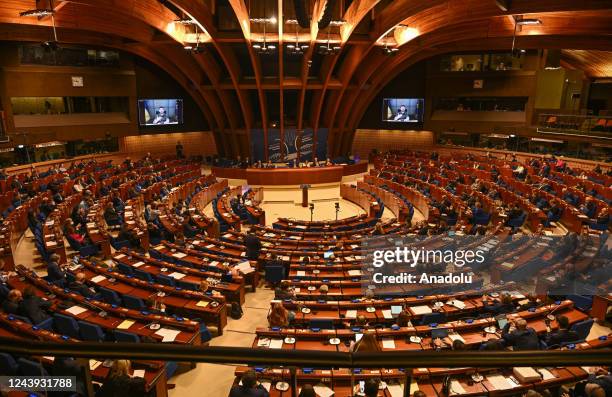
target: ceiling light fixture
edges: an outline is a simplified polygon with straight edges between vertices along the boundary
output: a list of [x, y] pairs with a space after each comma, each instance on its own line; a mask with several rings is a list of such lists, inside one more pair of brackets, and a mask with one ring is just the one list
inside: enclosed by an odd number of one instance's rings
[[184, 17], [185, 18], [180, 18], [175, 20], [174, 22], [178, 24], [185, 25], [196, 25], [196, 21], [190, 18]]
[[325, 44], [321, 44], [318, 48], [318, 53], [321, 55], [332, 55], [337, 53], [341, 51], [341, 46], [337, 44], [332, 45], [331, 42], [331, 36], [330, 38], [331, 32], [330, 27], [328, 27], [327, 36], [327, 41]]
[[528, 26], [541, 25], [542, 23], [543, 22], [539, 19], [535, 18], [527, 18], [529, 19], [524, 19], [516, 20], [516, 24], [520, 26]]
[[31, 9], [33, 10], [28, 10], [20, 13], [21, 18], [22, 17], [37, 17], [41, 18], [53, 15], [54, 11], [51, 9]]
[[299, 56], [304, 54], [304, 53], [310, 46], [306, 44], [299, 44], [299, 25], [297, 20], [287, 20], [286, 23], [292, 25], [296, 25], [295, 36], [295, 43], [287, 43], [286, 48], [287, 54]]

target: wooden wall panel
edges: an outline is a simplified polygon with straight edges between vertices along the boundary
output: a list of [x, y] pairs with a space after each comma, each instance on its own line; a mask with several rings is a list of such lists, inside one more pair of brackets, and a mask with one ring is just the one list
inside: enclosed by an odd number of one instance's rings
[[434, 145], [434, 133], [430, 131], [416, 131], [394, 130], [380, 130], [358, 129], [355, 133], [352, 149], [353, 155], [359, 155], [362, 159], [366, 159], [369, 153], [374, 149], [380, 151], [409, 149], [410, 150], [418, 150], [430, 148]]
[[205, 156], [210, 155], [217, 154], [214, 136], [212, 132], [207, 131], [195, 132], [145, 135], [129, 136], [120, 139], [120, 147], [121, 151], [131, 156], [135, 159], [141, 157], [149, 151], [153, 156], [171, 155], [175, 155], [175, 144], [180, 140], [184, 148], [184, 154], [188, 156], [193, 155], [201, 155]]

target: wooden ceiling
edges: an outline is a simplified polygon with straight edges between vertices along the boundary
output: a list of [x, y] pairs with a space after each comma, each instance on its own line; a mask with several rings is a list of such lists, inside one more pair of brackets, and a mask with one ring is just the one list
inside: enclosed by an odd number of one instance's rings
[[[249, 155], [249, 130], [262, 127], [267, 138], [267, 129], [273, 122], [279, 126], [282, 140], [285, 128], [330, 128], [329, 149], [333, 155], [345, 151], [351, 146], [352, 134], [366, 108], [380, 90], [399, 73], [419, 60], [450, 51], [500, 49], [510, 49], [514, 30], [513, 15], [541, 19], [541, 25], [523, 27], [516, 35], [519, 48], [565, 48], [562, 59], [568, 66], [584, 68], [592, 77], [610, 76], [610, 52], [612, 48], [612, 0], [512, 0], [509, 11], [502, 11], [493, 0], [336, 0], [331, 19], [343, 22], [326, 29], [318, 29], [317, 23], [323, 14], [327, 0], [306, 0], [311, 28], [303, 29], [290, 21], [296, 18], [292, 0], [57, 0], [38, 0], [38, 7], [54, 7], [60, 43], [91, 44], [120, 49], [148, 59], [170, 73], [196, 100], [215, 132], [220, 151], [229, 155]], [[50, 39], [51, 18], [20, 17], [18, 13], [35, 7], [35, 0], [5, 0], [0, 9], [0, 40], [37, 41]], [[298, 43], [309, 46], [299, 58], [289, 58], [283, 49], [285, 44], [295, 42], [297, 36]], [[279, 49], [272, 55], [257, 54], [252, 44], [264, 42], [274, 44]], [[315, 47], [329, 44], [340, 48], [336, 53], [322, 56]], [[200, 53], [186, 52], [182, 46], [197, 42], [206, 49]], [[399, 49], [393, 57], [386, 56], [381, 48], [385, 45]], [[276, 22], [252, 22], [250, 18], [273, 18]], [[178, 19], [189, 20], [190, 24], [176, 23]], [[296, 114], [286, 121], [285, 113]]]
[[565, 49], [561, 51], [561, 61], [563, 66], [569, 68], [583, 70], [589, 77], [596, 78], [607, 78], [612, 77], [612, 51], [584, 50], [569, 50]]

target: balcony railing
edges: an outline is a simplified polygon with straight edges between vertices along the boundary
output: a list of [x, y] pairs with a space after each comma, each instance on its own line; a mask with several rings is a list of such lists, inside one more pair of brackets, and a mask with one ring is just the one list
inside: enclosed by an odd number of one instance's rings
[[612, 117], [576, 115], [550, 114], [538, 114], [538, 132], [542, 133], [555, 134], [577, 135], [593, 137], [598, 137], [612, 139]]

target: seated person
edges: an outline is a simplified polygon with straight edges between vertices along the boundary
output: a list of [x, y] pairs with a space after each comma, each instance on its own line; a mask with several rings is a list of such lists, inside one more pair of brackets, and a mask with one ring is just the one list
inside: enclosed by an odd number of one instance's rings
[[482, 299], [483, 303], [483, 311], [494, 315], [507, 313], [511, 312], [515, 310], [513, 303], [511, 294], [504, 293], [500, 299], [491, 298], [487, 295], [483, 295]]
[[19, 304], [19, 313], [23, 316], [27, 317], [31, 320], [33, 324], [38, 324], [49, 318], [49, 314], [45, 311], [51, 307], [51, 303], [42, 299], [37, 296], [33, 287], [29, 286], [24, 289], [23, 298]]
[[507, 347], [511, 347], [515, 350], [536, 350], [540, 348], [539, 340], [536, 331], [532, 328], [527, 326], [527, 320], [520, 318], [516, 320], [510, 320], [505, 326], [502, 331], [502, 338], [505, 342]]
[[120, 241], [127, 241], [129, 242], [131, 247], [136, 248], [140, 248], [140, 240], [134, 231], [130, 230], [124, 222], [121, 226], [121, 228], [117, 238]]
[[85, 274], [81, 272], [77, 273], [73, 282], [69, 283], [68, 288], [69, 289], [80, 294], [85, 297], [93, 297], [96, 292], [85, 284]]
[[369, 378], [365, 381], [364, 388], [364, 396], [367, 397], [377, 397], [378, 395], [379, 390], [380, 380], [375, 378]]
[[65, 274], [60, 265], [59, 266], [60, 257], [58, 254], [54, 253], [50, 255], [48, 264], [47, 265], [47, 280], [53, 284], [62, 285], [65, 283]]
[[240, 385], [235, 385], [231, 388], [229, 397], [268, 397], [269, 395], [268, 391], [260, 384], [257, 381], [257, 376], [255, 371], [249, 370], [242, 375]]
[[295, 293], [291, 287], [291, 283], [287, 280], [283, 280], [278, 288], [275, 289], [275, 299], [282, 300], [295, 298]]
[[275, 302], [272, 307], [268, 316], [268, 322], [270, 327], [284, 327], [288, 326], [291, 321], [295, 318], [295, 314], [289, 311], [285, 308], [281, 302]]
[[569, 328], [570, 327], [569, 320], [566, 316], [560, 315], [556, 319], [559, 326], [558, 330], [554, 332], [550, 332], [550, 329], [547, 325], [547, 333], [545, 339], [544, 339], [548, 347], [553, 346], [557, 346], [567, 342], [573, 342], [579, 340], [579, 335], [574, 331], [570, 331]]
[[7, 297], [2, 304], [2, 309], [5, 313], [10, 314], [19, 314], [19, 305], [23, 298], [21, 291], [12, 288], [9, 292]]
[[122, 219], [121, 218], [115, 209], [112, 203], [112, 202], [109, 201], [106, 205], [106, 207], [104, 211], [104, 218], [108, 226], [117, 226], [121, 224], [122, 223]]
[[99, 391], [96, 395], [102, 397], [135, 397], [148, 395], [145, 390], [146, 384], [145, 379], [138, 377], [131, 377], [131, 362], [128, 360], [115, 360]]
[[317, 397], [317, 395], [314, 390], [313, 386], [310, 384], [304, 384], [301, 389], [300, 394], [299, 393], [298, 397]]

